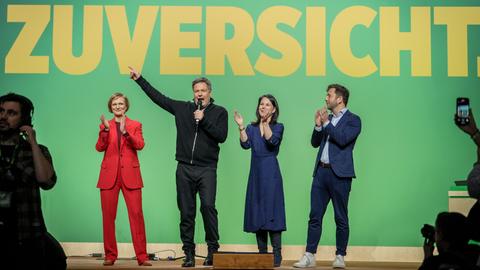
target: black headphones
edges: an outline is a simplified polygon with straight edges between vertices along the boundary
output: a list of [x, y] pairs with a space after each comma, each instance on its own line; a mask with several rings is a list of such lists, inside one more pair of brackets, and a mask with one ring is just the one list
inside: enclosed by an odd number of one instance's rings
[[18, 102], [19, 102], [21, 106], [22, 119], [21, 120], [21, 125], [24, 125], [33, 126], [32, 122], [34, 110], [34, 106], [32, 102], [29, 98], [26, 97], [21, 95], [17, 95], [18, 99], [17, 103]]
[[[22, 125], [24, 125], [33, 126], [32, 122], [34, 110], [34, 107], [32, 103], [29, 99], [27, 99], [28, 103], [27, 107], [24, 110], [23, 106], [27, 105], [26, 104], [22, 104]], [[25, 112], [27, 113], [24, 113]]]

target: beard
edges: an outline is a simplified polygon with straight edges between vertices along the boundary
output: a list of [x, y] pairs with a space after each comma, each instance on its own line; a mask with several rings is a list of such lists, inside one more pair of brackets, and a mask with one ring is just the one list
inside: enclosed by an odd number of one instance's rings
[[331, 111], [338, 106], [338, 103], [336, 102], [332, 102], [330, 103], [326, 103], [327, 109]]
[[0, 129], [0, 137], [2, 140], [6, 140], [11, 139], [11, 138], [20, 134], [20, 129], [16, 128], [9, 128], [11, 127], [4, 129]]

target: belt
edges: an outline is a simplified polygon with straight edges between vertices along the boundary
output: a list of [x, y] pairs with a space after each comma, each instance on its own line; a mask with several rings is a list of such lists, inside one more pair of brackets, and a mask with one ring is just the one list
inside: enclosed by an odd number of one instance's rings
[[326, 163], [320, 162], [319, 165], [320, 167], [325, 168], [331, 168], [331, 164], [330, 163]]

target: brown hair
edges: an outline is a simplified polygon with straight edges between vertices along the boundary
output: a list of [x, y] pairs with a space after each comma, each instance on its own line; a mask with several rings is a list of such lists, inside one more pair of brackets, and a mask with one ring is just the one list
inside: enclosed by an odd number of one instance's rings
[[341, 96], [343, 100], [343, 103], [347, 106], [350, 94], [348, 89], [344, 86], [339, 84], [332, 84], [328, 86], [326, 90], [328, 93], [328, 90], [332, 88], [335, 89], [335, 93], [337, 97]]
[[198, 83], [205, 83], [207, 86], [208, 90], [212, 91], [212, 86], [210, 80], [204, 77], [198, 77], [200, 78], [196, 78], [193, 82], [192, 80], [192, 90], [194, 86]]
[[112, 102], [117, 98], [123, 97], [124, 98], [126, 107], [126, 111], [128, 111], [129, 107], [129, 101], [127, 97], [123, 93], [117, 92], [113, 94], [112, 95], [108, 101], [108, 109], [110, 113], [114, 113], [113, 112], [111, 108]]

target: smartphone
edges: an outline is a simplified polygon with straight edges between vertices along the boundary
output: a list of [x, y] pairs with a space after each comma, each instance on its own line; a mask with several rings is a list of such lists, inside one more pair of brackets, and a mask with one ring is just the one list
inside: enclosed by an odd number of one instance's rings
[[456, 103], [456, 109], [457, 113], [456, 114], [456, 121], [458, 125], [468, 125], [469, 123], [469, 111], [470, 107], [469, 103], [469, 99], [465, 97], [458, 97]]

